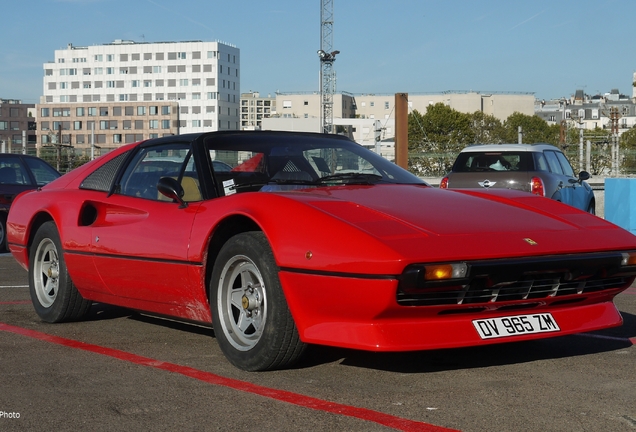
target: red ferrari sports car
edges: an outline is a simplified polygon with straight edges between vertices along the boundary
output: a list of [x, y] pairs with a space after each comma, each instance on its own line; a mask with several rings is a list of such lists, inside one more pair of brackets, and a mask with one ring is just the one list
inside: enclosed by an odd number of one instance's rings
[[7, 221], [10, 252], [29, 273], [30, 292], [36, 313], [47, 323], [84, 318], [93, 302], [107, 303], [149, 313], [213, 326], [218, 343], [230, 362], [245, 370], [264, 370], [287, 367], [299, 359], [308, 343], [375, 351], [403, 351], [457, 347], [541, 338], [596, 330], [622, 324], [612, 298], [631, 284], [636, 276], [636, 237], [609, 222], [553, 200], [513, 190], [439, 190], [344, 137], [323, 134], [260, 132], [218, 132], [165, 137], [123, 146], [67, 174], [36, 191], [26, 192], [15, 198]]

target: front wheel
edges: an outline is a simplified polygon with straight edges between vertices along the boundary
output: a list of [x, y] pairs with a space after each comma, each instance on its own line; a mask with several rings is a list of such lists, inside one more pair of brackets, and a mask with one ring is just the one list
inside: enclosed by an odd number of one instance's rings
[[210, 286], [210, 294], [213, 325], [220, 348], [231, 363], [242, 370], [257, 371], [277, 369], [289, 367], [300, 358], [305, 348], [305, 343], [301, 342], [294, 322], [288, 307], [278, 276], [278, 269], [268, 242], [262, 232], [245, 232], [232, 237], [221, 249], [214, 265]]
[[52, 323], [68, 321], [79, 320], [87, 314], [92, 303], [84, 299], [73, 284], [67, 270], [62, 252], [61, 241], [54, 222], [46, 222], [37, 230], [30, 250], [29, 265], [29, 284], [31, 299], [37, 314], [44, 321]]

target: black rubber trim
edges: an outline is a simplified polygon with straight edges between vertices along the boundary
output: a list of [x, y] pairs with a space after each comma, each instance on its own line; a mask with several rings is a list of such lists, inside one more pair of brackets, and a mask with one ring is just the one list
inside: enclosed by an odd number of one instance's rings
[[170, 264], [182, 265], [203, 266], [203, 262], [197, 262], [182, 260], [174, 260], [162, 259], [143, 257], [122, 255], [108, 254], [102, 254], [98, 253], [64, 250], [63, 252], [66, 254], [83, 255], [88, 256], [109, 258], [118, 259], [130, 260], [135, 261], [154, 262]]
[[323, 276], [327, 276], [349, 278], [361, 279], [378, 280], [389, 280], [393, 279], [398, 280], [400, 276], [396, 275], [391, 275], [381, 274], [377, 275], [373, 274], [349, 273], [343, 272], [335, 272], [315, 270], [302, 269], [285, 267], [281, 267], [280, 270], [285, 272], [307, 274], [312, 275]]

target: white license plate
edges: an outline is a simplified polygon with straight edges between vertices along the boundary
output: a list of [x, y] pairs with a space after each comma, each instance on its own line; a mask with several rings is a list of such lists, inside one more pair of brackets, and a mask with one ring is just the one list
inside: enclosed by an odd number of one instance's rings
[[528, 334], [551, 332], [558, 332], [560, 329], [556, 321], [549, 312], [540, 314], [522, 315], [485, 319], [473, 320], [472, 322], [482, 340], [485, 339], [507, 337]]

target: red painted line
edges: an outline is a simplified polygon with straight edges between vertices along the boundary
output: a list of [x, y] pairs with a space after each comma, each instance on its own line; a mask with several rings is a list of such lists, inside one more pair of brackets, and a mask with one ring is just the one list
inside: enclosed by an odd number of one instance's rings
[[327, 401], [283, 390], [279, 390], [221, 376], [192, 368], [141, 356], [127, 352], [64, 338], [6, 324], [0, 322], [0, 330], [72, 348], [79, 349], [107, 356], [139, 365], [146, 366], [179, 374], [205, 382], [261, 396], [307, 408], [355, 418], [376, 423], [402, 431], [409, 432], [450, 432], [456, 430], [402, 418], [376, 411]]
[[0, 302], [0, 305], [7, 305], [24, 304], [31, 304], [32, 302], [28, 300], [24, 300], [22, 301], [10, 301]]

